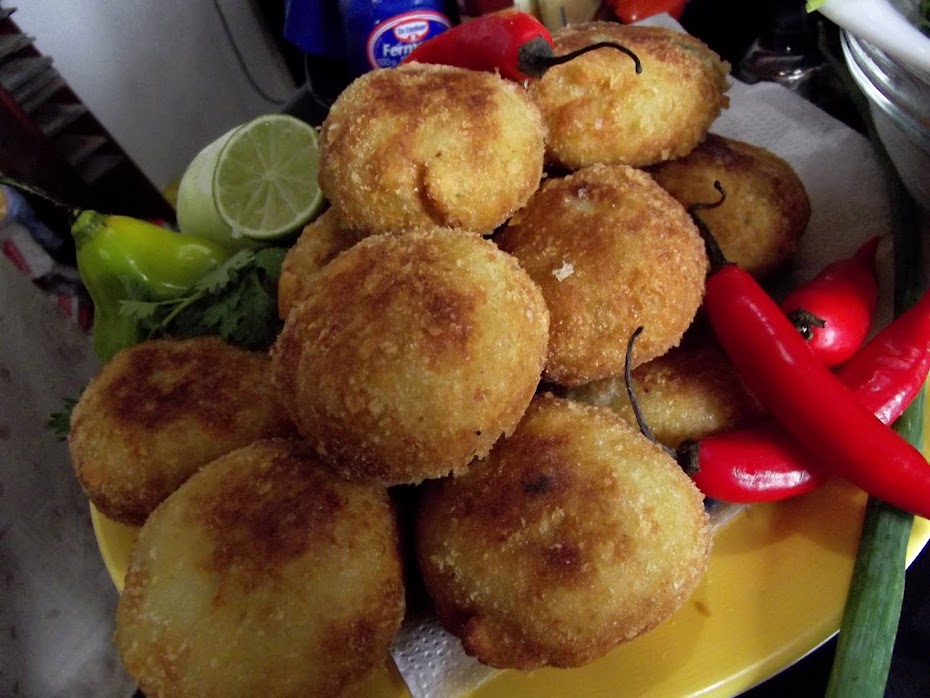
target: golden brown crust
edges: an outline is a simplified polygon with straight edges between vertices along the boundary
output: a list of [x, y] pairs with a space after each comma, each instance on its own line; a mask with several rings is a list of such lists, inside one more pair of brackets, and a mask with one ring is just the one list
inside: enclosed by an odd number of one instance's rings
[[631, 26], [610, 22], [589, 22], [565, 27], [554, 35], [555, 53], [561, 55], [601, 41], [619, 42], [636, 53], [642, 64], [642, 72], [636, 75], [632, 59], [617, 50], [602, 49], [585, 54], [562, 65], [551, 68], [541, 79], [530, 82], [528, 91], [541, 112], [548, 131], [547, 158], [550, 163], [573, 169], [600, 162], [626, 164], [638, 167], [685, 155], [699, 143], [722, 109], [728, 107], [728, 65], [696, 37], [662, 27]]
[[711, 543], [701, 495], [673, 460], [608, 410], [543, 395], [535, 398], [514, 434], [498, 443], [485, 462], [474, 465], [467, 473], [424, 485], [416, 526], [417, 554], [424, 582], [444, 626], [461, 638], [466, 651], [490, 666], [527, 670], [543, 666], [582, 666], [663, 621], [691, 594], [705, 571]]
[[[766, 413], [756, 398], [750, 393], [721, 348], [707, 331], [694, 335], [690, 330], [681, 345], [633, 370], [631, 376], [636, 398], [646, 422], [661, 443], [674, 448], [687, 439], [697, 439], [713, 434], [743, 427], [762, 417]], [[621, 374], [592, 382], [566, 391], [565, 396], [571, 399], [609, 407], [631, 425], [637, 424], [626, 389], [624, 378]]]
[[539, 113], [520, 86], [491, 74], [451, 67], [413, 63], [396, 69], [373, 71], [355, 80], [337, 99], [323, 125], [320, 138], [321, 169], [319, 178], [322, 190], [348, 226], [365, 234], [389, 233], [421, 228], [446, 227], [487, 234], [507, 219], [536, 190], [542, 175], [544, 132]]
[[144, 342], [118, 353], [89, 383], [73, 411], [68, 441], [73, 469], [89, 498], [108, 518], [134, 525], [141, 525], [158, 504], [204, 464], [232, 450], [261, 438], [294, 435], [294, 427], [274, 394], [270, 379], [270, 362], [267, 355], [237, 348], [213, 336], [185, 340], [165, 339]]
[[320, 273], [304, 301], [290, 314], [272, 352], [273, 377], [299, 429], [344, 476], [396, 484], [440, 476], [465, 466], [475, 456], [483, 456], [499, 436], [513, 429], [534, 393], [545, 359], [549, 316], [538, 288], [514, 260], [481, 237], [445, 230], [368, 237], [336, 258]]
[[564, 385], [576, 385], [623, 372], [627, 342], [638, 325], [646, 326], [634, 351], [634, 366], [660, 355], [677, 344], [694, 317], [702, 299], [707, 266], [703, 242], [682, 206], [643, 172], [623, 165], [594, 165], [560, 179], [548, 180], [521, 211], [517, 213], [494, 239], [502, 249], [514, 255], [541, 288], [550, 312], [550, 340], [546, 379]]
[[147, 696], [264, 695], [287, 696], [338, 696], [383, 661], [404, 613], [404, 598], [397, 522], [385, 489], [346, 482], [328, 473], [308, 444], [294, 440], [266, 440], [241, 448], [207, 465], [159, 507], [142, 528], [129, 564], [125, 585], [117, 610], [115, 640], [126, 666]]
[[763, 147], [709, 133], [707, 139], [687, 156], [651, 168], [650, 172], [657, 182], [685, 206], [697, 203], [718, 201], [720, 195], [714, 188], [714, 181], [722, 183], [726, 196], [721, 206], [702, 210], [700, 216], [708, 225], [728, 259], [761, 279], [794, 258], [811, 214], [810, 202], [803, 184], [790, 164]]
[[311, 223], [304, 228], [294, 245], [289, 249], [283, 261], [278, 286], [278, 306], [279, 316], [283, 319], [302, 296], [317, 274], [325, 265], [341, 252], [355, 244], [360, 238], [360, 234], [350, 230], [341, 222], [333, 209], [329, 208]]

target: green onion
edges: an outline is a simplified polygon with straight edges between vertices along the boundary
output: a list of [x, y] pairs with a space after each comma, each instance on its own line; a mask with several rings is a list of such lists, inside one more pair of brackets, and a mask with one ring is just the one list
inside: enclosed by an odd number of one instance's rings
[[[861, 536], [839, 633], [835, 656], [826, 694], [827, 698], [881, 698], [884, 694], [900, 617], [905, 581], [906, 553], [914, 516], [870, 496], [866, 506]], [[875, 132], [867, 111], [862, 114], [870, 131], [870, 136], [888, 174], [891, 185], [895, 267], [895, 313], [900, 314], [918, 299], [926, 287], [923, 271], [922, 250], [916, 205], [905, 190]], [[895, 430], [916, 447], [921, 448], [923, 435], [924, 394], [923, 390], [894, 425]]]
[[904, 589], [905, 555], [913, 517], [877, 499], [869, 498], [859, 548], [839, 634], [834, 661], [826, 693], [827, 698], [881, 698], [884, 694], [899, 621]]

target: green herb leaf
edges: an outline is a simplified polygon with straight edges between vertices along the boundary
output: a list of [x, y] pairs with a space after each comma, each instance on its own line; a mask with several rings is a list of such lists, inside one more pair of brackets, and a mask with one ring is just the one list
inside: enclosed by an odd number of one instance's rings
[[138, 320], [142, 320], [150, 318], [158, 311], [159, 305], [157, 302], [152, 302], [132, 300], [120, 300], [120, 314], [125, 316], [134, 318]]
[[246, 249], [235, 254], [218, 267], [204, 276], [194, 287], [194, 292], [216, 293], [233, 281], [240, 270], [254, 263], [256, 252]]
[[216, 335], [232, 343], [249, 348], [262, 348], [272, 344], [281, 325], [277, 312], [276, 287], [284, 257], [288, 250], [284, 248], [271, 247], [258, 250], [242, 250], [198, 281], [188, 295], [165, 301], [150, 301], [128, 300], [121, 303], [120, 312], [137, 320], [144, 334], [150, 338], [168, 336], [184, 338], [202, 335]]
[[252, 338], [261, 338], [259, 345], [271, 344], [279, 328], [276, 322], [273, 328], [263, 319], [270, 316], [277, 317], [277, 299], [268, 292], [257, 274], [251, 276], [245, 283], [238, 307], [241, 318], [233, 335], [239, 343]]
[[280, 276], [282, 264], [286, 253], [282, 253], [281, 248], [266, 248], [259, 251], [255, 254], [255, 263], [256, 267], [265, 273], [268, 277], [278, 279]]
[[66, 440], [70, 430], [70, 423], [72, 411], [78, 400], [74, 398], [65, 398], [62, 410], [50, 414], [47, 422], [47, 426], [54, 434], [58, 441], [62, 441]]

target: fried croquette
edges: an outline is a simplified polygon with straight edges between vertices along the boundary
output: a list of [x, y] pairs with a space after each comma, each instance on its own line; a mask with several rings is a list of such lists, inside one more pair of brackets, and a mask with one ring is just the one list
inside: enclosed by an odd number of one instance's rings
[[702, 300], [708, 264], [702, 238], [682, 206], [643, 172], [623, 165], [594, 165], [560, 179], [549, 179], [521, 211], [516, 214], [495, 238], [501, 248], [515, 256], [542, 290], [550, 315], [550, 336], [546, 380], [570, 387], [623, 372], [627, 342], [638, 326], [645, 326], [632, 358], [634, 367], [662, 354], [677, 344], [693, 319]]
[[545, 360], [549, 315], [539, 289], [514, 259], [481, 237], [445, 230], [368, 237], [337, 257], [319, 273], [303, 301], [290, 313], [272, 351], [273, 378], [298, 429], [343, 476], [392, 484], [414, 483], [464, 468], [473, 458], [484, 456], [498, 437], [513, 430], [536, 389]]
[[811, 207], [804, 185], [791, 165], [767, 149], [714, 134], [708, 134], [706, 140], [685, 157], [655, 166], [650, 172], [656, 181], [686, 207], [696, 203], [710, 203], [719, 200], [720, 194], [714, 187], [714, 181], [720, 181], [726, 196], [721, 206], [704, 209], [699, 213], [714, 235], [726, 257], [758, 278], [762, 278], [789, 262], [796, 255], [801, 237], [810, 219]]
[[449, 227], [485, 235], [501, 224], [537, 189], [543, 172], [544, 132], [541, 117], [521, 86], [492, 74], [453, 67], [415, 63], [390, 70], [373, 71], [355, 79], [337, 99], [322, 126], [320, 138], [320, 187], [348, 226], [365, 234], [390, 233], [419, 228]]
[[[725, 353], [706, 331], [696, 335], [689, 331], [681, 345], [633, 370], [631, 376], [634, 394], [646, 423], [658, 441], [674, 449], [684, 441], [746, 426], [762, 417], [765, 411], [740, 378]], [[624, 377], [619, 374], [565, 391], [565, 397], [590, 404], [607, 406], [634, 427], [637, 423], [627, 392]]]
[[514, 434], [496, 444], [485, 462], [473, 466], [466, 474], [424, 484], [416, 525], [416, 549], [423, 580], [442, 624], [462, 641], [465, 651], [485, 664], [500, 668], [570, 667], [583, 665], [667, 619], [693, 593], [706, 568], [712, 542], [700, 492], [672, 459], [607, 408], [585, 405], [543, 394], [534, 399]]
[[164, 339], [146, 341], [118, 353], [89, 383], [72, 412], [68, 444], [74, 470], [88, 497], [102, 513], [113, 520], [140, 526], [155, 507], [203, 465], [228, 452], [262, 438], [294, 435], [296, 430], [272, 390], [269, 356], [238, 348], [214, 337], [200, 337], [186, 340]]
[[619, 163], [640, 167], [687, 154], [703, 139], [713, 121], [729, 103], [727, 96], [729, 65], [697, 38], [668, 28], [603, 22], [591, 22], [564, 27], [553, 36], [556, 54], [561, 55], [603, 41], [620, 43], [633, 51], [641, 60], [642, 72], [637, 74], [629, 57], [619, 51], [607, 48], [586, 53], [564, 64], [550, 68], [542, 78], [529, 83], [528, 92], [541, 111], [547, 130], [547, 161], [571, 170], [597, 163]]
[[315, 452], [301, 440], [275, 439], [256, 442], [211, 462], [173, 493], [143, 525], [131, 556], [116, 615], [115, 641], [125, 666], [147, 696], [177, 698], [211, 696], [338, 696], [355, 684], [386, 658], [404, 612], [404, 593], [397, 521], [385, 488], [344, 481], [322, 467]]
[[304, 228], [296, 242], [288, 251], [283, 261], [278, 286], [278, 306], [279, 316], [283, 319], [299, 298], [303, 296], [306, 288], [321, 269], [337, 255], [357, 242], [360, 236], [343, 225], [333, 209], [329, 208], [311, 223]]

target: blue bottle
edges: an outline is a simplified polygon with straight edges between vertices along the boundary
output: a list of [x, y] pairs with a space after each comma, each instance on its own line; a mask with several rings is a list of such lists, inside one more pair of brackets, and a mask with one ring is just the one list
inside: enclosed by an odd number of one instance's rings
[[284, 37], [305, 53], [315, 57], [341, 59], [345, 58], [345, 50], [341, 20], [338, 7], [330, 0], [285, 0]]
[[350, 70], [357, 76], [372, 69], [395, 67], [422, 42], [446, 30], [452, 25], [445, 10], [443, 0], [339, 0], [339, 7], [344, 31], [345, 43]]

